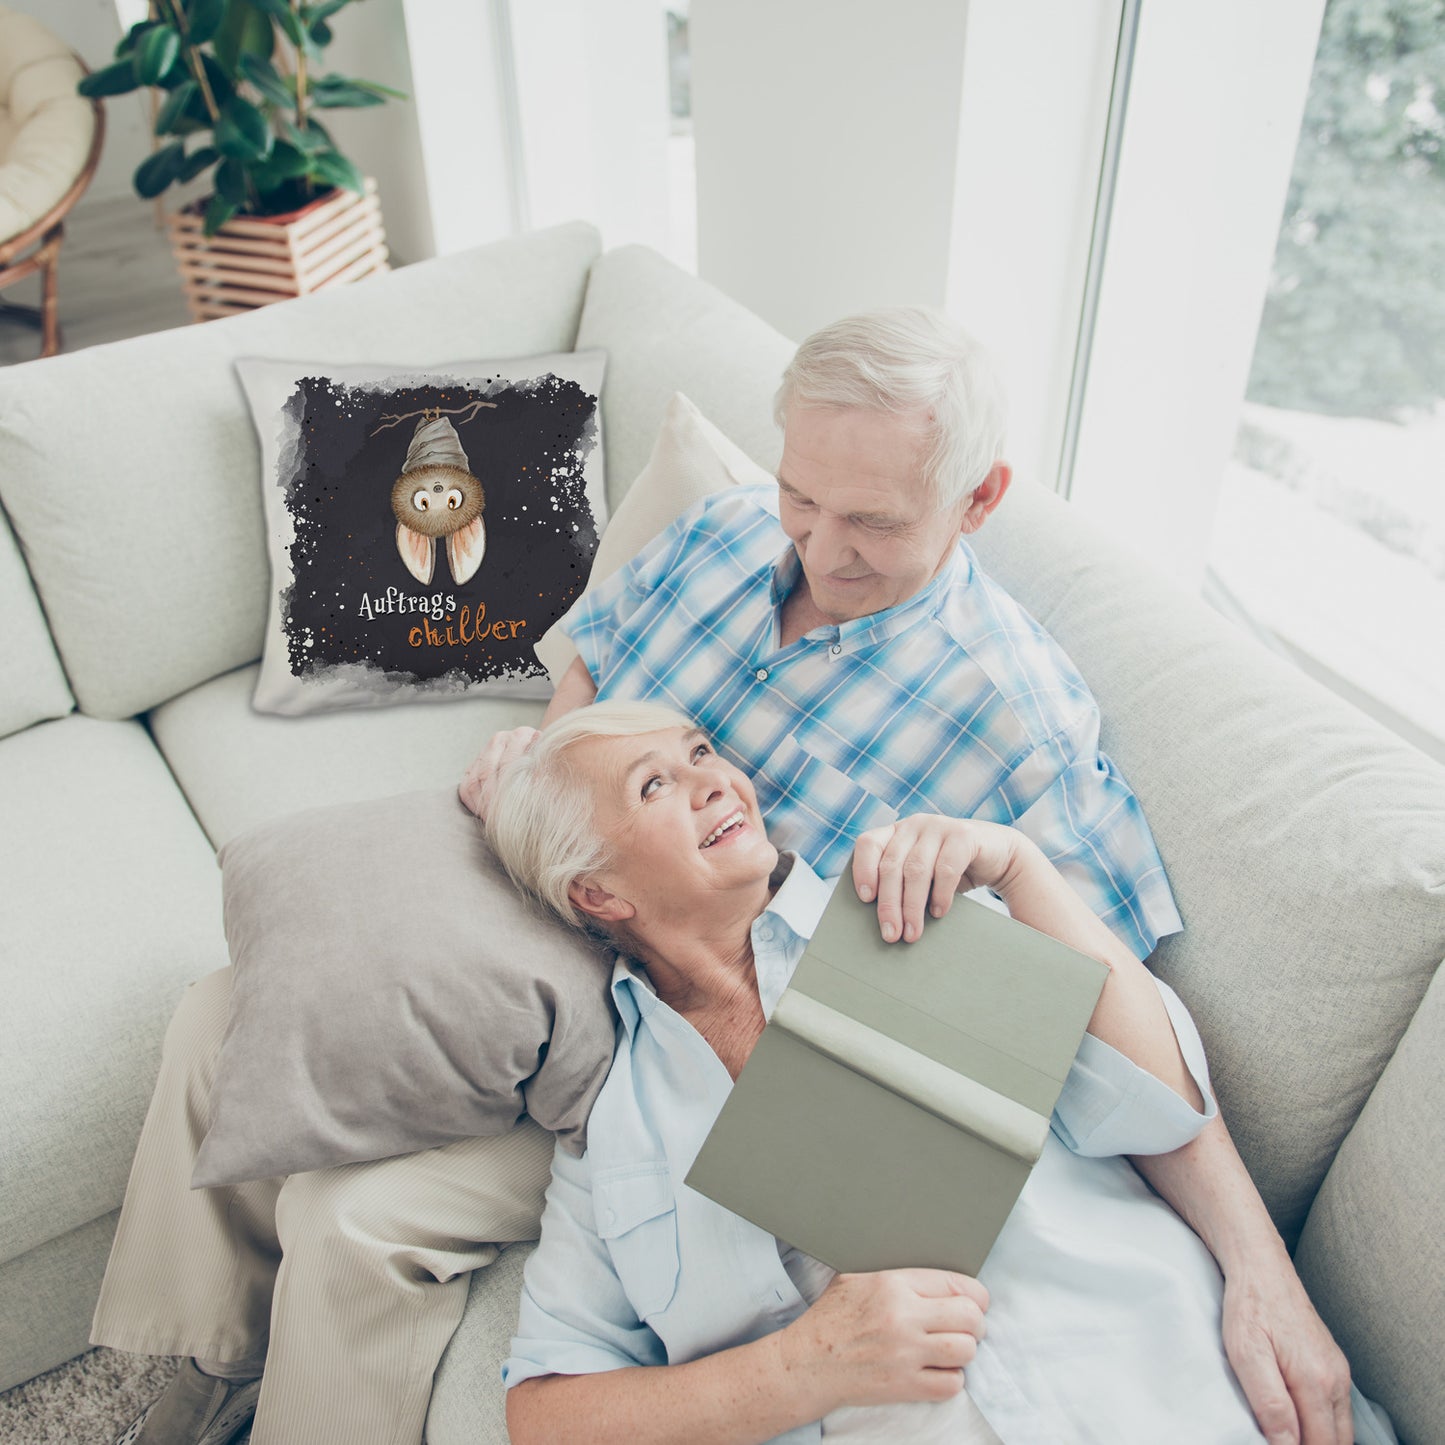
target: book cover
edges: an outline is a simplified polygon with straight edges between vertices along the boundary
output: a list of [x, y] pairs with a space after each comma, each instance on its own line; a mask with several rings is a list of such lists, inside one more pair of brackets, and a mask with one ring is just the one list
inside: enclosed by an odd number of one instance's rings
[[1108, 973], [1105, 965], [974, 900], [960, 897], [944, 919], [929, 919], [918, 942], [888, 945], [880, 937], [875, 906], [861, 902], [846, 875], [686, 1179], [688, 1185], [841, 1272], [928, 1265], [976, 1275], [1043, 1148], [1052, 1112]]

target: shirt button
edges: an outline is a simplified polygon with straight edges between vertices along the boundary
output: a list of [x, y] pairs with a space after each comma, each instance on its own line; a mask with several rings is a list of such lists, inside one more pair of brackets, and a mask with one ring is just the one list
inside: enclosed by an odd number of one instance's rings
[[831, 654], [835, 656], [841, 654], [842, 649], [840, 644], [834, 643], [830, 649]]
[[756, 679], [761, 682], [768, 681], [769, 673], [766, 668], [759, 668], [755, 674]]
[[773, 935], [773, 931], [770, 925], [765, 924], [758, 927], [758, 936], [759, 940], [766, 943], [772, 941]]

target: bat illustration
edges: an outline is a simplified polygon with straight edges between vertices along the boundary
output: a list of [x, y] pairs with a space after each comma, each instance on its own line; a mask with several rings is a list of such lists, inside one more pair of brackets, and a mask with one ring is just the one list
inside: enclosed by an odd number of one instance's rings
[[435, 570], [436, 540], [446, 537], [449, 568], [455, 584], [464, 584], [476, 573], [485, 553], [486, 539], [482, 517], [485, 501], [481, 482], [469, 472], [468, 461], [450, 419], [435, 413], [423, 413], [417, 424], [401, 474], [392, 486], [391, 503], [397, 520], [396, 539], [401, 558], [410, 573], [425, 586], [431, 582]]

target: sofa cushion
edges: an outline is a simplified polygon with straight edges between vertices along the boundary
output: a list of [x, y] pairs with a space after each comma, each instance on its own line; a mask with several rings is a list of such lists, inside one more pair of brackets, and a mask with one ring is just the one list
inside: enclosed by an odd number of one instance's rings
[[607, 511], [598, 411], [606, 354], [596, 351], [457, 363], [423, 372], [385, 367], [328, 367], [245, 359], [236, 362], [262, 446], [261, 489], [272, 569], [265, 647], [254, 706], [294, 717], [335, 706], [378, 706], [482, 694], [545, 698], [551, 691], [532, 648], [550, 622], [569, 608], [585, 583]]
[[1404, 1440], [1439, 1439], [1445, 1420], [1445, 1274], [1445, 1150], [1440, 1145], [1445, 1096], [1445, 968], [1441, 969], [1326, 1177], [1307, 1220], [1296, 1257], [1301, 1276], [1318, 1308], [1349, 1358], [1358, 1384], [1371, 1397], [1388, 1402], [1394, 1423]]
[[73, 709], [74, 702], [21, 553], [7, 521], [0, 515], [0, 618], [5, 619], [0, 631], [0, 738], [44, 720], [62, 717]]
[[504, 698], [469, 698], [441, 705], [414, 704], [379, 710], [347, 710], [288, 719], [256, 713], [249, 704], [258, 671], [252, 666], [224, 675], [165, 704], [149, 716], [152, 732], [203, 829], [217, 849], [246, 829], [301, 809], [388, 796], [400, 792], [457, 785], [483, 742], [496, 730], [540, 723], [541, 702]]
[[1145, 568], [1053, 494], [1021, 484], [973, 540], [982, 565], [1045, 625], [1076, 663], [1101, 704], [1103, 749], [1118, 763], [1143, 804], [1184, 919], [1184, 932], [1164, 941], [1150, 962], [1189, 1004], [1204, 1036], [1222, 1112], [1286, 1240], [1294, 1240], [1337, 1148], [1367, 1099], [1445, 951], [1445, 890], [1440, 889], [1440, 838], [1445, 835], [1445, 772]]
[[10, 367], [0, 405], [0, 496], [21, 540], [72, 687], [83, 711], [102, 717], [126, 717], [260, 656], [269, 582], [259, 490], [259, 451], [232, 360], [243, 355], [424, 366], [445, 358], [571, 350], [588, 266], [599, 248], [593, 228], [576, 224], [445, 258], [222, 321]]
[[683, 391], [708, 419], [770, 473], [781, 453], [781, 435], [772, 421], [772, 400], [795, 345], [742, 306], [644, 247], [627, 246], [607, 253], [593, 266], [576, 345], [606, 348], [610, 362], [603, 403], [609, 494], [615, 508], [644, 466], [673, 393]]
[[144, 729], [137, 723], [107, 723], [75, 715], [28, 729], [0, 742], [0, 797], [4, 798], [5, 827], [0, 833], [0, 985], [5, 1003], [0, 1059], [0, 1261], [9, 1260], [118, 1206], [154, 1080], [164, 1026], [185, 984], [227, 962], [220, 920], [220, 877], [210, 848]]

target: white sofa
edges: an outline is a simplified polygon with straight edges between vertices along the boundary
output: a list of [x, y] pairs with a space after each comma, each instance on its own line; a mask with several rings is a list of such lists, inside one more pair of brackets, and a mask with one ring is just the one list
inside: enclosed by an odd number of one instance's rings
[[[237, 355], [418, 365], [589, 346], [608, 350], [603, 439], [614, 504], [644, 464], [669, 395], [679, 388], [765, 466], [779, 453], [769, 402], [791, 344], [736, 304], [640, 247], [599, 255], [596, 233], [578, 224], [409, 268], [382, 279], [245, 316], [0, 371], [0, 981], [0, 1388], [81, 1352], [166, 1022], [186, 982], [226, 962], [213, 849], [248, 826], [292, 809], [452, 782], [489, 731], [536, 718], [537, 705], [485, 700], [282, 719], [249, 708], [270, 584], [260, 507], [258, 446], [230, 360]], [[1024, 479], [977, 539], [981, 561], [1051, 629], [1090, 681], [1105, 715], [1104, 741], [1145, 804], [1187, 925], [1153, 960], [1195, 1010], [1226, 1117], [1315, 1299], [1349, 1354], [1361, 1386], [1388, 1407], [1407, 1442], [1445, 1440], [1444, 981], [1432, 983], [1445, 950], [1445, 772], [1291, 671], [1095, 534], [1069, 507]], [[497, 1367], [512, 1325], [523, 1245], [474, 1278], [469, 1308], [439, 1375], [427, 1433], [434, 1443], [504, 1441]]]

